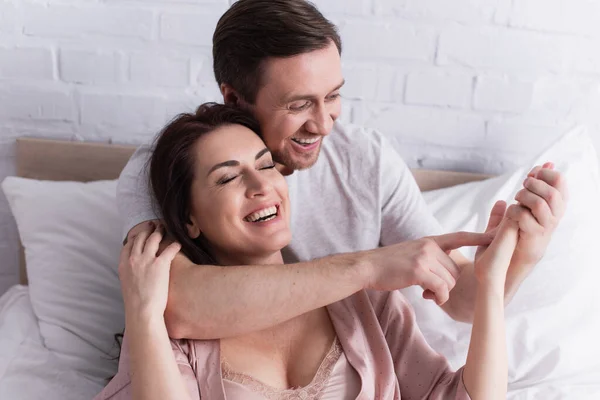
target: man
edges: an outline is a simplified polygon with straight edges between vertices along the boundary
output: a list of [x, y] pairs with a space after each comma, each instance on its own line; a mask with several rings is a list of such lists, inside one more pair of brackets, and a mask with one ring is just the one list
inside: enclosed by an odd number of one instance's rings
[[[309, 3], [298, 0], [239, 0], [225, 13], [217, 25], [213, 39], [214, 72], [225, 102], [249, 109], [260, 122], [264, 140], [288, 182], [292, 207], [293, 242], [285, 253], [286, 266], [196, 266], [182, 256], [176, 257], [171, 270], [169, 302], [165, 316], [170, 336], [177, 338], [210, 339], [238, 335], [267, 328], [306, 312], [342, 299], [362, 289], [393, 290], [415, 285], [423, 286], [425, 298], [435, 300], [454, 320], [471, 321], [476, 288], [473, 264], [455, 250], [462, 246], [487, 245], [481, 235], [462, 233], [439, 235], [441, 229], [427, 208], [410, 171], [383, 136], [376, 132], [336, 122], [341, 107], [340, 90], [344, 83], [340, 58], [342, 47], [336, 28]], [[563, 176], [549, 168], [535, 167], [516, 198], [519, 203], [506, 209], [506, 203], [498, 202], [492, 211], [487, 231], [492, 232], [506, 213], [519, 222], [520, 239], [510, 267], [505, 290], [505, 302], [509, 300], [543, 254], [553, 231], [565, 210], [565, 186]], [[140, 222], [159, 218], [153, 213], [144, 165], [149, 155], [149, 147], [141, 147], [134, 155], [121, 175], [118, 191], [118, 202], [130, 237], [140, 229]]]

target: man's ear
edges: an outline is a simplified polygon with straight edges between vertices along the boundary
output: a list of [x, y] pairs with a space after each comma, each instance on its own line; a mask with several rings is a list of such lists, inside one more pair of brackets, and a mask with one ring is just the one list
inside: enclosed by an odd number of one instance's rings
[[236, 106], [241, 106], [242, 101], [241, 97], [237, 92], [232, 86], [226, 83], [222, 83], [220, 86], [220, 90], [222, 94], [224, 104]]

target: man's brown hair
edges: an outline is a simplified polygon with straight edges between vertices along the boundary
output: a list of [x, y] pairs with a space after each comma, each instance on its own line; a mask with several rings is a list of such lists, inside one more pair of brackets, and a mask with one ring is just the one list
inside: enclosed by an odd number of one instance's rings
[[257, 93], [262, 84], [262, 67], [265, 60], [272, 57], [285, 58], [326, 48], [333, 42], [341, 55], [342, 46], [340, 37], [335, 25], [325, 18], [312, 3], [302, 0], [239, 0], [220, 18], [213, 36], [213, 65], [215, 77], [219, 86], [224, 83], [229, 84], [243, 100], [251, 104], [255, 102]]

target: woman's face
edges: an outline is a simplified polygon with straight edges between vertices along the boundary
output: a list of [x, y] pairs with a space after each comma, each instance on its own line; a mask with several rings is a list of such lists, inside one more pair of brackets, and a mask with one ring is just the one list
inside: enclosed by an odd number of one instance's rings
[[233, 264], [263, 262], [265, 257], [269, 257], [290, 243], [291, 237], [289, 222], [290, 211], [287, 185], [283, 177], [274, 166], [271, 155], [264, 143], [256, 133], [242, 125], [226, 125], [204, 135], [195, 143], [194, 150], [195, 161], [192, 191], [190, 222], [187, 227], [190, 237], [195, 238], [202, 234], [210, 244], [218, 262], [224, 265]]

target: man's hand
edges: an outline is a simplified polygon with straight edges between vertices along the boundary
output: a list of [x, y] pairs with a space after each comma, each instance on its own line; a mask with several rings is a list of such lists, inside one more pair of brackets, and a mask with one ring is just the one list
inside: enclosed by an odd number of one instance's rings
[[455, 285], [461, 273], [460, 269], [448, 254], [453, 250], [465, 246], [487, 246], [493, 239], [493, 235], [465, 232], [458, 232], [405, 242], [372, 250], [364, 253], [369, 269], [367, 288], [377, 290], [394, 290], [416, 285], [420, 286], [425, 290], [423, 297], [434, 300], [440, 305], [448, 300], [450, 291]]
[[553, 233], [565, 213], [567, 198], [567, 186], [564, 178], [559, 172], [555, 171], [552, 163], [546, 163], [542, 166], [536, 166], [528, 175], [523, 184], [524, 188], [518, 192], [515, 198], [519, 203], [509, 207], [506, 213], [507, 217], [518, 222], [519, 226], [519, 239], [508, 274], [509, 276], [520, 277], [526, 276], [543, 256]]

